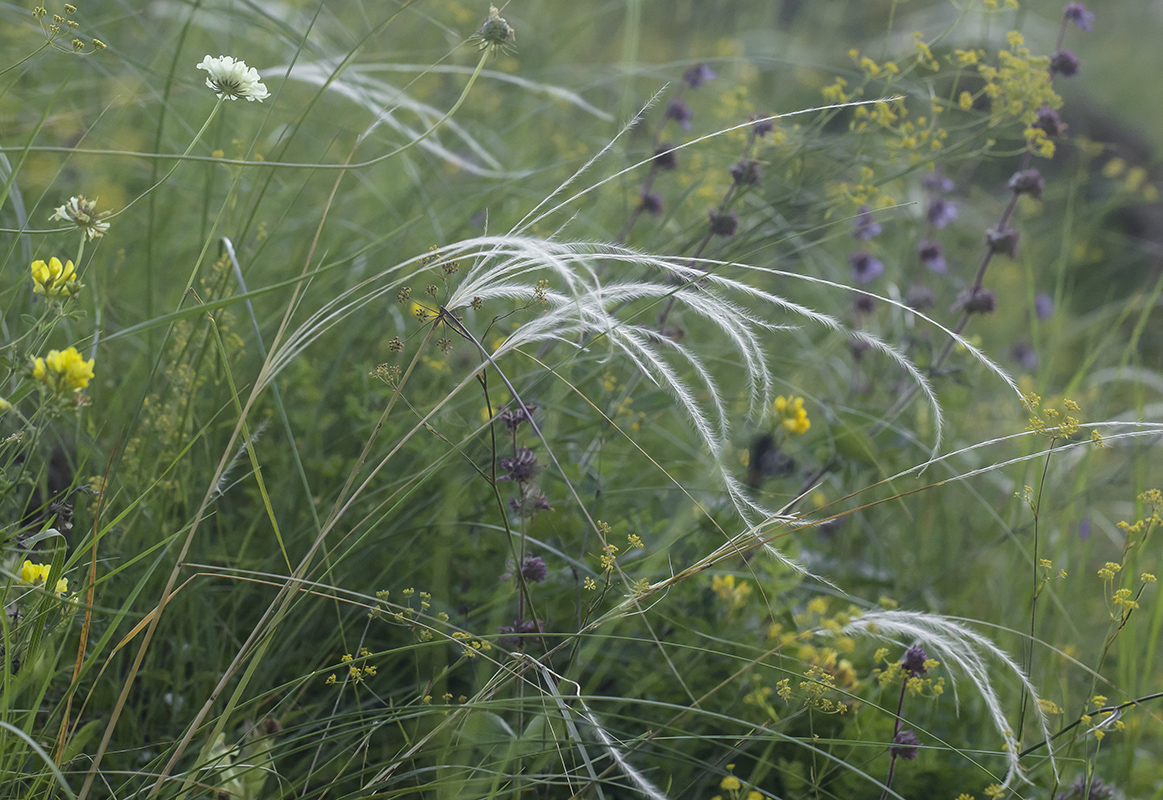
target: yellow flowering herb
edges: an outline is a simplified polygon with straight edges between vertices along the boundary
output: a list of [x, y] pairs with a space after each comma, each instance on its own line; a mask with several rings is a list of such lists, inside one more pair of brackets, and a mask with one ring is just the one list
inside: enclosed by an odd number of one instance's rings
[[774, 406], [775, 411], [782, 419], [782, 425], [787, 432], [798, 435], [805, 433], [810, 429], [811, 423], [804, 406], [804, 401], [802, 397], [786, 397], [782, 396], [777, 397]]
[[42, 295], [49, 299], [63, 299], [75, 295], [80, 286], [78, 282], [73, 262], [69, 260], [63, 266], [59, 258], [53, 257], [47, 263], [42, 260], [33, 261], [30, 268], [34, 293]]
[[51, 350], [46, 357], [33, 359], [33, 377], [56, 395], [82, 391], [94, 376], [93, 368], [94, 359], [84, 360], [75, 347], [70, 347], [63, 351]]
[[[23, 582], [35, 586], [43, 586], [47, 582], [51, 569], [50, 565], [37, 564], [29, 560], [25, 560], [21, 568], [20, 577]], [[60, 578], [56, 584], [54, 593], [58, 598], [64, 595], [68, 590], [68, 578]]]

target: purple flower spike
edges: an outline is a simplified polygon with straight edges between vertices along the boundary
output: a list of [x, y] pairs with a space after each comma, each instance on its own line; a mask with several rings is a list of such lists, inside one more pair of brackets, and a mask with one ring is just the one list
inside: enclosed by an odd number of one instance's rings
[[738, 219], [735, 213], [731, 211], [724, 213], [718, 213], [712, 209], [709, 213], [710, 230], [712, 234], [727, 237], [733, 236], [736, 231], [738, 223]]
[[852, 272], [853, 281], [857, 283], [866, 284], [883, 274], [885, 268], [883, 263], [866, 252], [860, 251], [849, 254], [848, 259]]
[[893, 755], [906, 760], [913, 760], [917, 757], [920, 740], [912, 730], [902, 730], [893, 738], [893, 746], [890, 748]]
[[1042, 129], [1049, 137], [1054, 138], [1063, 134], [1066, 130], [1068, 126], [1062, 122], [1056, 111], [1050, 106], [1044, 105], [1036, 112], [1037, 119], [1033, 127]]
[[735, 183], [741, 187], [757, 185], [762, 178], [763, 173], [761, 165], [756, 160], [746, 159], [739, 162], [731, 167], [729, 171]]
[[1076, 55], [1070, 50], [1061, 50], [1054, 55], [1051, 60], [1050, 69], [1051, 75], [1060, 74], [1067, 78], [1075, 76], [1078, 72], [1080, 68], [1080, 61]]
[[774, 130], [775, 123], [774, 119], [766, 118], [769, 114], [752, 114], [748, 117], [753, 124], [752, 128], [756, 136], [760, 138], [765, 137]]
[[934, 193], [950, 193], [955, 190], [956, 186], [953, 180], [944, 175], [939, 172], [934, 171], [927, 174], [922, 180], [922, 185], [925, 190]]
[[680, 98], [671, 98], [665, 113], [666, 118], [675, 120], [685, 130], [690, 131], [692, 128], [693, 113], [684, 101]]
[[1037, 199], [1041, 199], [1044, 186], [1044, 180], [1037, 169], [1033, 168], [1016, 172], [1007, 183], [1007, 187], [1016, 194], [1029, 194]]
[[931, 201], [927, 213], [927, 218], [932, 225], [937, 229], [943, 229], [957, 218], [958, 214], [958, 208], [954, 202], [940, 198], [936, 198]]
[[947, 263], [943, 253], [943, 248], [938, 242], [931, 240], [923, 240], [918, 244], [917, 249], [921, 262], [929, 269], [938, 273], [945, 273], [947, 270]]
[[538, 556], [534, 555], [526, 555], [523, 562], [522, 569], [522, 573], [527, 581], [537, 583], [544, 581], [548, 575], [548, 567], [544, 560]]
[[642, 210], [652, 215], [657, 216], [661, 214], [664, 209], [664, 202], [662, 197], [659, 193], [652, 191], [641, 191], [639, 205]]
[[986, 231], [985, 242], [989, 249], [993, 253], [1007, 256], [1012, 258], [1016, 256], [1020, 237], [1017, 230], [1010, 228], [1003, 230], [996, 228], [991, 228]]
[[1034, 304], [1036, 315], [1040, 321], [1048, 319], [1054, 314], [1054, 303], [1052, 298], [1047, 292], [1039, 292], [1035, 297]]
[[1065, 8], [1064, 13], [1065, 19], [1073, 23], [1080, 29], [1087, 32], [1092, 32], [1095, 19], [1095, 14], [1087, 9], [1083, 3], [1071, 2]]
[[499, 626], [498, 631], [502, 636], [497, 640], [501, 646], [510, 649], [514, 649], [520, 646], [523, 638], [527, 639], [531, 638], [530, 634], [544, 633], [544, 625], [541, 619], [527, 620], [519, 618], [514, 620], [512, 625]]
[[683, 75], [683, 79], [691, 89], [697, 89], [707, 82], [716, 78], [718, 74], [712, 70], [705, 64], [700, 63], [687, 69]]
[[1019, 341], [1013, 347], [1011, 351], [1011, 356], [1022, 368], [1028, 372], [1032, 372], [1036, 370], [1039, 364], [1039, 360], [1036, 351], [1030, 343], [1025, 341]]
[[967, 289], [959, 294], [958, 299], [951, 310], [954, 311], [962, 309], [969, 314], [984, 314], [993, 313], [996, 308], [996, 296], [993, 291], [982, 287], [974, 290]]
[[858, 216], [853, 220], [852, 236], [859, 240], [868, 241], [879, 235], [883, 230], [881, 225], [877, 223], [868, 205], [864, 205], [860, 207]]
[[903, 670], [914, 677], [918, 677], [928, 673], [924, 663], [928, 660], [928, 655], [921, 647], [914, 645], [907, 650], [900, 663]]
[[936, 298], [933, 292], [927, 287], [921, 284], [912, 284], [907, 291], [905, 302], [911, 308], [919, 311], [923, 311], [935, 305]]
[[672, 170], [677, 168], [677, 154], [671, 143], [661, 143], [655, 150], [654, 163], [659, 169], [666, 170]]

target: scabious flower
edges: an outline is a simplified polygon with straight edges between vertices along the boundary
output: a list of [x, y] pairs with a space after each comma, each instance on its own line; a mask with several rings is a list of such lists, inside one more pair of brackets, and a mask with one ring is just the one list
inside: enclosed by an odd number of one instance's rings
[[258, 72], [253, 68], [248, 68], [245, 62], [225, 55], [215, 58], [208, 55], [195, 68], [205, 70], [209, 73], [206, 79], [206, 85], [213, 90], [220, 99], [234, 100], [242, 97], [251, 102], [257, 100], [261, 102], [270, 95], [265, 85], [260, 82]]
[[877, 236], [882, 232], [883, 228], [875, 219], [868, 205], [862, 205], [857, 216], [853, 221], [852, 236], [858, 240], [869, 241]]
[[1089, 11], [1083, 3], [1071, 2], [1065, 7], [1064, 14], [1065, 19], [1075, 24], [1078, 28], [1087, 32], [1092, 32], [1095, 19], [1095, 14]]
[[706, 64], [701, 63], [687, 69], [683, 75], [683, 79], [691, 89], [697, 89], [707, 82], [717, 77], [717, 73], [710, 69]]
[[853, 281], [864, 284], [868, 283], [883, 274], [885, 268], [883, 263], [866, 252], [860, 251], [849, 254], [848, 259], [851, 269]]
[[[25, 560], [21, 568], [20, 577], [23, 582], [35, 586], [42, 586], [46, 583], [51, 569], [50, 565], [37, 564], [29, 560]], [[58, 597], [63, 596], [68, 590], [68, 579], [63, 577], [57, 580], [54, 593]]]
[[52, 392], [59, 395], [79, 392], [86, 387], [94, 375], [93, 369], [94, 359], [85, 361], [75, 347], [70, 347], [63, 351], [51, 350], [46, 357], [34, 359], [32, 365], [33, 377]]
[[88, 240], [102, 237], [110, 227], [109, 223], [102, 221], [112, 213], [108, 211], [96, 212], [96, 199], [89, 200], [82, 196], [72, 196], [67, 203], [57, 208], [50, 217], [50, 221], [58, 221], [70, 222], [84, 233]]
[[810, 429], [811, 423], [804, 406], [804, 401], [802, 397], [785, 397], [781, 395], [776, 398], [774, 405], [775, 412], [782, 418], [782, 425], [787, 432], [798, 435], [804, 434]]
[[495, 6], [490, 5], [488, 16], [475, 33], [470, 39], [480, 50], [491, 49], [494, 56], [500, 51], [509, 52], [514, 51], [515, 31], [507, 20], [500, 16], [499, 11]]
[[64, 299], [74, 295], [80, 287], [77, 278], [73, 262], [69, 260], [63, 266], [59, 258], [51, 257], [48, 263], [40, 259], [31, 263], [31, 273], [34, 293], [42, 295], [49, 299]]
[[943, 248], [938, 242], [931, 240], [922, 240], [917, 247], [917, 251], [921, 261], [926, 267], [935, 272], [944, 273], [947, 271], [947, 263], [943, 253]]
[[679, 123], [684, 130], [690, 131], [692, 128], [693, 113], [689, 107], [681, 98], [675, 97], [670, 100], [666, 109], [665, 116], [668, 119], [672, 119]]

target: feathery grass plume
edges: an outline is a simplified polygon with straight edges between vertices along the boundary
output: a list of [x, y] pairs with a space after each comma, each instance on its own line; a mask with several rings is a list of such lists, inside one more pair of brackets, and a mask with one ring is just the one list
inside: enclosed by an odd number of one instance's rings
[[[403, 90], [372, 74], [376, 69], [364, 69], [362, 65], [344, 66], [345, 60], [339, 57], [297, 62], [292, 65], [264, 70], [264, 75], [281, 75], [290, 80], [325, 89], [354, 103], [370, 115], [371, 120], [359, 136], [362, 141], [383, 124], [410, 141], [418, 141], [419, 147], [453, 165], [470, 173], [484, 177], [513, 179], [527, 176], [530, 172], [507, 169], [499, 158], [454, 118], [445, 119], [442, 124], [457, 141], [455, 145], [441, 143], [438, 132], [424, 139], [424, 132], [447, 115], [447, 110], [415, 99]], [[400, 111], [407, 111], [416, 116], [424, 130], [419, 130], [401, 119]]]
[[[1047, 742], [1050, 763], [1057, 780], [1058, 773], [1047, 716], [1040, 703], [1036, 687], [1018, 664], [1009, 655], [990, 640], [956, 621], [942, 615], [902, 610], [875, 610], [853, 620], [838, 631], [822, 629], [815, 632], [823, 637], [839, 635], [871, 638], [904, 646], [911, 642], [919, 642], [929, 654], [935, 656], [945, 665], [955, 665], [964, 672], [985, 703], [996, 728], [1005, 743], [1003, 754], [1008, 766], [1003, 785], [1008, 788], [1016, 780], [1028, 782], [1023, 774], [1019, 757], [1020, 746], [1006, 717], [991, 671], [991, 659], [1013, 674], [1033, 699], [1032, 705], [1043, 737]], [[959, 697], [954, 682], [955, 698]]]
[[[599, 777], [594, 773], [592, 761], [585, 752], [583, 739], [572, 719], [575, 715], [589, 724], [591, 730], [607, 754], [622, 773], [641, 793], [653, 800], [668, 800], [667, 795], [663, 793], [630, 764], [611, 735], [598, 721], [583, 699], [580, 684], [558, 674], [531, 656], [514, 653], [515, 658], [522, 657], [529, 660], [539, 670], [548, 690], [574, 740], [575, 745], [595, 783]], [[560, 689], [559, 683], [569, 683], [573, 688], [572, 697], [582, 709], [573, 712]]]
[[[938, 433], [932, 457], [940, 443], [941, 410], [927, 378], [902, 352], [866, 332], [852, 331], [832, 317], [717, 273], [728, 265], [705, 259], [693, 266], [679, 260], [647, 255], [628, 249], [592, 243], [567, 243], [530, 237], [509, 235], [476, 237], [451, 244], [393, 266], [360, 282], [324, 305], [290, 333], [269, 360], [260, 382], [266, 384], [325, 332], [370, 303], [393, 297], [401, 286], [416, 276], [429, 258], [472, 262], [445, 304], [451, 310], [468, 308], [475, 302], [503, 299], [530, 301], [543, 295], [548, 304], [546, 312], [523, 323], [490, 356], [496, 360], [524, 345], [549, 341], [563, 342], [574, 348], [599, 336], [612, 353], [620, 353], [653, 382], [673, 396], [714, 460], [723, 488], [744, 520], [792, 521], [792, 516], [779, 514], [755, 502], [725, 462], [725, 451], [730, 427], [720, 391], [700, 356], [694, 350], [620, 318], [617, 312], [632, 301], [674, 298], [683, 308], [716, 327], [732, 343], [745, 368], [743, 377], [753, 418], [768, 414], [773, 398], [773, 379], [760, 333], [782, 330], [802, 320], [854, 336], [894, 360], [911, 378], [930, 404]], [[602, 283], [596, 269], [603, 262], [652, 267], [662, 273], [653, 280]], [[917, 317], [936, 326], [1020, 395], [1013, 381], [968, 341], [920, 313]], [[743, 264], [732, 264], [733, 269], [757, 271], [849, 291], [853, 289], [823, 279]], [[770, 322], [744, 306], [749, 301], [788, 314], [789, 323]], [[676, 369], [674, 358], [691, 368], [707, 394], [699, 397]], [[564, 288], [547, 290], [537, 284], [546, 274], [554, 277]], [[456, 393], [476, 379], [470, 374], [452, 392]], [[888, 297], [879, 299], [908, 311], [907, 306]]]

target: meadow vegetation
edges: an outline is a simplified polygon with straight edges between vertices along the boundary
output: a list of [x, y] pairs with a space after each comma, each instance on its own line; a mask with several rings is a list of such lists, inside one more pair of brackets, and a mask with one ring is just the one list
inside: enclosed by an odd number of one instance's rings
[[1163, 373], [1163, 239], [1152, 136], [1158, 110], [1144, 99], [1154, 55], [1127, 48], [1157, 42], [1160, 23], [1143, 3], [1110, 8], [1049, 0], [871, 0], [859, 2], [512, 0], [499, 8], [467, 0], [92, 3], [86, 0], [1, 11], [0, 246], [0, 509], [0, 798], [429, 798], [1106, 798], [1163, 797], [1163, 595], [1158, 591]]

